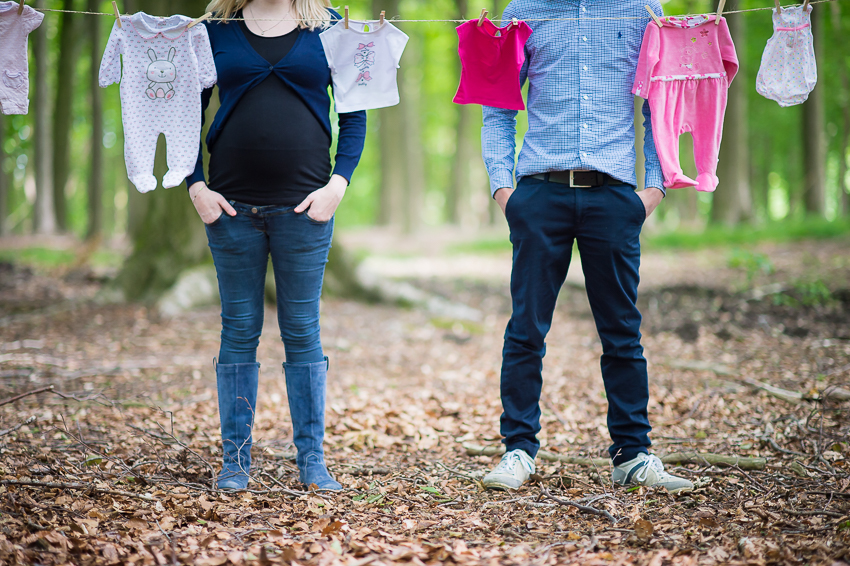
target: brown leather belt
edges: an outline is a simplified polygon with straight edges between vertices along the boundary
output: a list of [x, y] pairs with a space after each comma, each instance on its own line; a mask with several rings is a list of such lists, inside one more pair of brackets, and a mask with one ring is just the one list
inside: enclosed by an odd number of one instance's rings
[[567, 170], [569, 171], [558, 171], [539, 174], [531, 175], [532, 178], [549, 182], [567, 185], [572, 188], [589, 188], [598, 187], [608, 183], [613, 184], [620, 184], [621, 182], [607, 174], [601, 172], [595, 171]]

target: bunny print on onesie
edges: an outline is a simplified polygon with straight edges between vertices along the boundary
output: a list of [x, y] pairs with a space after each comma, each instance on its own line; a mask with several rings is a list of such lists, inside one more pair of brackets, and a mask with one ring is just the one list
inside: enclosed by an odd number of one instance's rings
[[114, 24], [98, 74], [101, 88], [120, 81], [120, 89], [125, 140], [125, 159], [129, 180], [143, 193], [155, 190], [159, 182], [153, 174], [156, 146], [160, 133], [166, 137], [168, 171], [162, 180], [163, 188], [177, 187], [195, 170], [201, 126], [201, 91], [216, 84], [217, 76], [206, 27], [202, 25], [186, 28], [193, 19], [182, 15], [160, 18], [140, 12], [129, 17], [121, 16], [122, 27]]

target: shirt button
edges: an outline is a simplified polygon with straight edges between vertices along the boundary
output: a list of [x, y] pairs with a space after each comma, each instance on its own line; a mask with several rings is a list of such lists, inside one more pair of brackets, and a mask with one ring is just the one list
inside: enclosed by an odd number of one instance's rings
[[585, 123], [586, 124], [582, 124], [582, 127], [585, 129], [589, 128], [587, 127], [589, 126]]
[[274, 66], [269, 66], [269, 70], [272, 71], [274, 70]]
[[585, 152], [581, 152], [581, 156], [583, 157], [587, 157], [587, 153]]
[[256, 208], [252, 208], [251, 211], [256, 214], [258, 211], [258, 209]]
[[583, 95], [583, 99], [586, 100], [588, 100], [588, 96], [587, 95]]
[[588, 69], [588, 68], [585, 64], [583, 67], [584, 72], [585, 71], [589, 70]]
[[586, 42], [587, 41], [587, 37], [585, 35], [584, 37], [583, 35], [582, 40]]
[[586, 12], [587, 11], [586, 7], [582, 6], [581, 9], [582, 12]]

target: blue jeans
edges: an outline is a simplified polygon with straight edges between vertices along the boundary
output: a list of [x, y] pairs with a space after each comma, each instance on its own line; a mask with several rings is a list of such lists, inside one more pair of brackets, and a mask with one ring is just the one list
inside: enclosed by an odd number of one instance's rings
[[238, 213], [233, 218], [224, 213], [206, 229], [218, 279], [222, 306], [222, 328], [219, 364], [256, 363], [256, 352], [263, 326], [264, 312], [264, 289], [268, 261], [271, 256], [276, 286], [278, 321], [288, 363], [315, 363], [325, 360], [320, 338], [319, 305], [324, 273], [333, 234], [333, 220], [322, 224], [313, 220], [306, 213], [296, 214], [293, 206], [257, 206], [229, 201]]
[[608, 404], [608, 427], [613, 444], [608, 451], [616, 464], [630, 460], [649, 446], [648, 395], [647, 369], [640, 340], [641, 316], [636, 306], [640, 258], [640, 232], [646, 216], [645, 208], [632, 186], [623, 184], [586, 188], [574, 188], [528, 177], [522, 179], [507, 204], [506, 211], [513, 247], [511, 289], [513, 312], [505, 334], [501, 380], [502, 415], [501, 430], [507, 450], [522, 449], [534, 457], [540, 447], [536, 435], [539, 431], [542, 360], [545, 354], [545, 338], [550, 328], [557, 298], [569, 268], [574, 241], [578, 244], [588, 297], [603, 349], [601, 368]]

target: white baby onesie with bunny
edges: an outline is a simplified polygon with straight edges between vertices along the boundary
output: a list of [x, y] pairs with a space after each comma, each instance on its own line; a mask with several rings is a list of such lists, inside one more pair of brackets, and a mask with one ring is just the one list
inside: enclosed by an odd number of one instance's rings
[[397, 105], [400, 101], [397, 83], [397, 73], [402, 55], [409, 38], [406, 34], [388, 22], [349, 20], [349, 29], [345, 28], [344, 21], [340, 20], [337, 24], [320, 34], [325, 54], [332, 74], [335, 109], [337, 113], [353, 112]]
[[768, 41], [762, 59], [756, 82], [756, 89], [759, 94], [778, 103], [782, 108], [805, 102], [817, 83], [817, 69], [813, 44], [810, 15], [813, 7], [810, 3], [805, 10], [800, 5], [773, 10], [773, 20], [774, 34]]
[[[186, 28], [194, 19], [179, 15], [161, 18], [140, 12], [128, 17], [121, 16], [122, 27], [114, 25], [104, 54], [99, 73], [99, 85], [103, 88], [120, 81], [120, 87], [125, 143], [125, 158], [129, 179], [141, 193], [153, 191], [157, 186], [157, 180], [153, 173], [156, 146], [160, 133], [166, 136], [168, 173], [163, 177], [163, 188], [177, 187], [194, 171], [198, 154], [198, 142], [201, 132], [201, 91], [216, 84], [217, 76], [207, 30], [204, 24]], [[123, 75], [119, 56], [123, 56]]]

